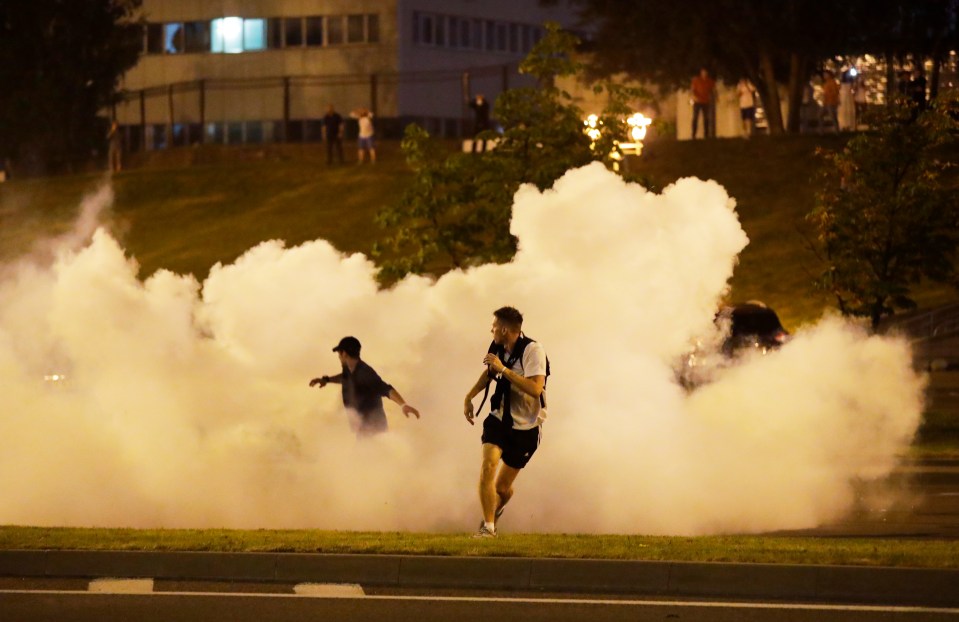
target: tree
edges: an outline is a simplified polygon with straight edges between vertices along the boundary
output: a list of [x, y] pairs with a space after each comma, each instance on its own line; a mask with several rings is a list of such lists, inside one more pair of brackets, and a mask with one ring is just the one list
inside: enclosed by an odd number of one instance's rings
[[449, 153], [417, 125], [407, 126], [401, 147], [415, 176], [398, 202], [379, 212], [376, 222], [390, 232], [372, 253], [380, 262], [380, 281], [391, 282], [409, 273], [439, 273], [447, 269], [509, 260], [516, 251], [515, 241], [508, 231], [513, 196], [521, 184], [531, 183], [543, 191], [568, 170], [594, 161], [613, 162], [615, 138], [626, 135], [625, 112], [628, 102], [646, 95], [639, 89], [597, 85], [597, 89], [609, 91], [610, 102], [600, 121], [606, 130], [594, 144], [584, 131], [583, 112], [573, 104], [571, 95], [556, 86], [556, 78], [577, 74], [582, 66], [573, 58], [578, 39], [555, 24], [547, 24], [547, 32], [520, 65], [520, 72], [536, 78], [537, 86], [507, 90], [496, 99], [495, 112], [504, 133], [487, 132], [479, 136], [498, 141], [494, 149], [478, 154]]
[[[582, 21], [595, 28], [592, 69], [598, 75], [612, 75], [621, 72], [666, 88], [688, 87], [690, 78], [704, 65], [730, 84], [745, 76], [757, 86], [772, 134], [799, 131], [799, 113], [805, 84], [823, 63], [840, 54], [885, 53], [888, 60], [908, 54], [916, 58], [941, 58], [956, 42], [957, 0], [850, 0], [829, 4], [816, 0], [687, 0], [681, 3], [668, 0], [574, 0], [581, 8]], [[782, 119], [780, 88], [785, 84], [789, 116]]]
[[136, 17], [142, 0], [0, 0], [0, 154], [0, 158], [9, 158], [22, 169], [34, 171], [70, 169], [89, 159], [92, 151], [103, 146], [106, 129], [104, 122], [97, 119], [97, 114], [114, 102], [119, 77], [136, 63], [142, 44], [142, 26]]
[[842, 314], [868, 317], [874, 330], [882, 318], [898, 310], [916, 307], [909, 291], [924, 278], [956, 284], [955, 258], [959, 239], [959, 203], [942, 179], [947, 166], [936, 158], [937, 150], [952, 139], [957, 124], [947, 112], [952, 103], [939, 101], [935, 107], [919, 115], [911, 104], [901, 103], [878, 111], [870, 123], [876, 132], [856, 135], [841, 152], [820, 152], [824, 160], [820, 175], [816, 206], [806, 218], [814, 230], [813, 249], [826, 265], [816, 284], [834, 295]]

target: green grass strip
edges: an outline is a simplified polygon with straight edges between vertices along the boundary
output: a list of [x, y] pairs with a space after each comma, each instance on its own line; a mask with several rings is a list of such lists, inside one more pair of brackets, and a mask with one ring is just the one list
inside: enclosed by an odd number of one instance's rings
[[435, 534], [392, 532], [359, 532], [304, 530], [237, 530], [57, 528], [0, 526], [0, 550], [105, 550], [140, 551], [278, 552], [516, 557], [666, 561], [758, 563], [959, 568], [959, 541], [885, 538], [839, 538], [740, 536], [675, 537], [655, 536], [539, 534], [503, 534], [495, 539], [481, 540], [471, 538], [469, 534]]

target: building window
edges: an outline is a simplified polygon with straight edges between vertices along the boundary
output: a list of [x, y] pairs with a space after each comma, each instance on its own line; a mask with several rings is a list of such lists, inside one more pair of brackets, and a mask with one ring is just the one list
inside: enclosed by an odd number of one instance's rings
[[164, 52], [169, 54], [180, 53], [183, 51], [183, 32], [182, 23], [169, 23], [164, 25], [163, 36], [163, 48]]
[[428, 15], [423, 15], [420, 24], [420, 34], [422, 43], [433, 45], [433, 17]]
[[495, 22], [491, 21], [486, 21], [485, 35], [485, 45], [484, 49], [488, 51], [495, 51], [495, 37], [496, 33]]
[[330, 45], [336, 45], [344, 43], [344, 35], [343, 16], [331, 16], [327, 18], [327, 40]]
[[472, 45], [473, 49], [482, 50], [484, 47], [484, 41], [483, 36], [484, 32], [483, 25], [483, 21], [475, 18], [472, 22]]
[[379, 22], [377, 14], [370, 14], [366, 16], [367, 18], [367, 42], [372, 43], [379, 43]]
[[435, 43], [439, 46], [446, 46], [446, 18], [443, 16], [435, 16]]
[[298, 47], [303, 45], [303, 20], [300, 18], [284, 18], [284, 43], [286, 47]]
[[275, 49], [282, 48], [283, 44], [283, 39], [282, 18], [269, 18], [267, 21], [267, 35], [268, 47], [271, 49]]
[[163, 35], [164, 31], [163, 24], [155, 23], [149, 23], [146, 28], [146, 52], [149, 54], [162, 54], [164, 49], [163, 44]]
[[205, 21], [195, 21], [184, 23], [184, 46], [185, 52], [190, 53], [205, 52], [210, 50], [210, 23]]
[[465, 19], [459, 20], [459, 27], [460, 31], [459, 40], [460, 46], [464, 48], [471, 48], [471, 37], [470, 22]]
[[519, 51], [519, 25], [514, 23], [509, 25], [509, 52], [515, 53]]
[[319, 16], [306, 17], [306, 44], [309, 46], [323, 46], [323, 18]]
[[267, 20], [263, 19], [245, 19], [243, 23], [243, 51], [254, 51], [267, 49]]
[[364, 25], [364, 15], [347, 15], [347, 43], [360, 43], [364, 42]]

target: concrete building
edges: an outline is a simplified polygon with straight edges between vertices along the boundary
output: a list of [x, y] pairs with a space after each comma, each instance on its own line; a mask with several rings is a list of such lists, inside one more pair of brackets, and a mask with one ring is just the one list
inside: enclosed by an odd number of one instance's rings
[[436, 135], [459, 136], [471, 123], [466, 97], [481, 92], [492, 102], [503, 89], [524, 83], [516, 66], [544, 32], [543, 23], [550, 19], [570, 28], [576, 22], [573, 10], [564, 1], [551, 8], [543, 8], [537, 0], [144, 0], [145, 27], [141, 59], [122, 80], [124, 99], [114, 110], [129, 150], [152, 149], [203, 142], [234, 143], [319, 140], [323, 116], [331, 103], [345, 118], [352, 109], [367, 108], [374, 112], [378, 134], [398, 136], [406, 122], [417, 121]]

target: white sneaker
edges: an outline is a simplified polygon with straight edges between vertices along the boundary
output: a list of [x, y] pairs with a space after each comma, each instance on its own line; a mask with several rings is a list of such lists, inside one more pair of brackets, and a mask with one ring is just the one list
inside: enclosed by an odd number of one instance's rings
[[478, 530], [473, 536], [473, 538], [491, 538], [496, 536], [495, 528], [493, 529], [486, 527], [485, 522], [481, 522], [480, 526]]

